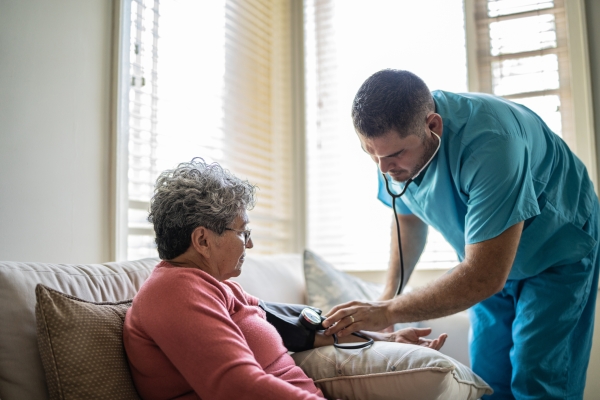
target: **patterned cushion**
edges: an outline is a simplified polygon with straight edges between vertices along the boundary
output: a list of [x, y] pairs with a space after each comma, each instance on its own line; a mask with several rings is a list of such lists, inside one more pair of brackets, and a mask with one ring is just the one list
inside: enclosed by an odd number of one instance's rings
[[338, 270], [333, 266], [322, 258], [309, 250], [305, 250], [304, 255], [304, 271], [306, 283], [307, 300], [307, 304], [320, 309], [326, 314], [332, 307], [338, 304], [354, 300], [377, 300], [383, 291], [383, 285], [367, 282]]
[[362, 400], [400, 400], [404, 399], [435, 400], [449, 399], [456, 400], [474, 400], [493, 392], [489, 385], [467, 367], [452, 358], [432, 349], [414, 345], [388, 342], [375, 342], [371, 347], [357, 350], [341, 350], [331, 346], [327, 346], [293, 354], [294, 360], [322, 391], [327, 398]]
[[38, 283], [36, 287], [37, 303], [35, 309], [37, 324], [38, 344], [46, 376], [50, 399], [139, 399], [131, 377], [122, 341], [122, 332], [125, 315], [132, 301], [94, 303], [82, 300], [59, 292]]

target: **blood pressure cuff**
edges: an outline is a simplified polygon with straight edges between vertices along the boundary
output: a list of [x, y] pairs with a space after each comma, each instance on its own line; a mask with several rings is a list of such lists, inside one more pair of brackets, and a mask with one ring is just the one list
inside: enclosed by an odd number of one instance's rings
[[266, 317], [268, 322], [275, 327], [281, 337], [286, 348], [292, 352], [298, 352], [313, 349], [316, 330], [312, 330], [305, 327], [300, 321], [300, 315], [303, 309], [307, 308], [311, 308], [320, 314], [321, 310], [303, 305], [268, 302], [260, 300], [258, 306], [266, 312]]

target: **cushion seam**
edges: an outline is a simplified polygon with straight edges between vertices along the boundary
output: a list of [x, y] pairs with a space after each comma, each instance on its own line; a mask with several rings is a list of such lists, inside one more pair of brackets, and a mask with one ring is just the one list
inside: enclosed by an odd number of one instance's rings
[[465, 379], [460, 379], [457, 374], [455, 368], [452, 372], [453, 376], [456, 381], [460, 383], [467, 384], [471, 385], [479, 389], [485, 389], [489, 386], [483, 386], [473, 381], [463, 380]]
[[119, 305], [133, 302], [132, 299], [121, 300], [113, 302], [100, 302], [88, 301], [59, 291], [49, 287], [42, 284], [38, 284], [46, 289], [53, 292], [61, 296], [66, 297], [72, 300], [83, 303], [95, 305]]
[[[55, 377], [56, 383], [59, 393], [59, 398], [64, 399], [65, 397], [63, 391], [62, 384], [59, 374], [59, 369], [56, 363], [56, 355], [55, 350], [53, 345], [53, 341], [51, 338], [50, 330], [47, 323], [46, 317], [46, 313], [44, 308], [41, 304], [43, 300], [40, 303], [40, 312], [42, 316], [43, 320], [44, 327], [44, 331], [50, 350], [52, 357], [53, 370]], [[44, 289], [48, 289], [41, 284]]]
[[111, 271], [108, 273], [95, 273], [91, 274], [79, 273], [71, 273], [67, 271], [59, 270], [44, 270], [28, 269], [24, 269], [21, 267], [5, 266], [6, 268], [12, 270], [17, 270], [22, 272], [41, 273], [50, 273], [58, 275], [79, 276], [99, 277], [122, 276], [129, 275], [133, 273], [142, 272], [148, 272], [150, 269], [144, 268], [129, 271], [115, 272]]
[[336, 366], [336, 364], [335, 360], [328, 357], [323, 354], [318, 350], [316, 352], [319, 358], [323, 359], [327, 361], [332, 365]]
[[347, 375], [324, 378], [321, 378], [314, 381], [316, 383], [326, 382], [329, 381], [343, 379], [365, 379], [379, 376], [383, 377], [387, 377], [391, 375], [400, 375], [426, 371], [436, 372], [443, 373], [449, 373], [453, 371], [453, 368], [441, 367], [425, 367], [423, 368], [415, 368], [407, 370], [403, 370], [391, 372], [382, 372], [370, 374], [354, 375]]

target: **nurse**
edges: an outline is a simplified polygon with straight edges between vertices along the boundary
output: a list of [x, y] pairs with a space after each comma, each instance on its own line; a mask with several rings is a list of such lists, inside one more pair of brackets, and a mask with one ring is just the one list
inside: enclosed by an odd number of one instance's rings
[[[392, 193], [404, 195], [395, 200], [395, 213], [399, 219], [402, 257], [393, 242], [386, 287], [382, 301], [368, 303], [355, 301], [334, 307], [324, 324], [328, 334], [346, 335], [361, 329], [383, 329], [394, 323], [417, 321], [446, 316], [468, 308], [472, 326], [470, 349], [472, 368], [495, 389], [489, 399], [582, 399], [591, 347], [599, 268], [599, 203], [584, 165], [535, 113], [523, 106], [485, 94], [458, 94], [441, 91], [431, 92], [420, 78], [408, 71], [384, 70], [374, 74], [363, 83], [353, 102], [352, 117], [362, 148], [379, 166], [379, 199], [391, 207], [392, 198], [386, 189], [386, 179]], [[428, 225], [438, 230], [455, 249], [460, 261], [457, 266], [425, 288], [395, 297], [402, 276], [407, 281], [424, 247]]]

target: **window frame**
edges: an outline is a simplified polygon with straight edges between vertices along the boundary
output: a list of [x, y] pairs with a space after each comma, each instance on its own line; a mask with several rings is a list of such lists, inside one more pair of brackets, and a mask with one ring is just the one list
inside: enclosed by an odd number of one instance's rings
[[110, 214], [111, 218], [110, 231], [110, 244], [109, 255], [111, 260], [118, 261], [126, 260], [127, 254], [128, 220], [128, 151], [129, 135], [128, 131], [129, 111], [129, 98], [130, 80], [129, 67], [131, 15], [131, 0], [114, 0], [113, 5], [113, 47], [112, 78], [111, 131], [110, 135], [111, 143], [111, 168], [110, 177], [111, 181], [110, 202]]
[[[567, 99], [571, 103], [567, 105], [572, 117], [572, 132], [565, 138], [571, 148], [587, 167], [588, 173], [598, 194], [597, 158], [593, 120], [593, 114], [590, 67], [588, 49], [585, 9], [584, 0], [555, 0], [556, 7], [564, 8], [564, 21], [559, 25], [559, 29], [565, 29], [566, 45], [568, 52], [567, 62], [569, 71], [567, 80], [570, 85], [570, 94]], [[483, 42], [482, 35], [478, 35], [477, 18], [477, 9], [485, 0], [464, 0], [468, 74], [469, 91], [475, 92], [484, 91], [489, 92], [491, 88], [483, 87], [481, 81], [486, 72], [480, 70], [478, 52]], [[561, 85], [564, 79], [561, 75]]]

